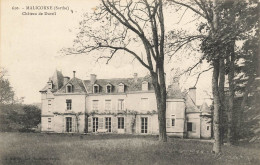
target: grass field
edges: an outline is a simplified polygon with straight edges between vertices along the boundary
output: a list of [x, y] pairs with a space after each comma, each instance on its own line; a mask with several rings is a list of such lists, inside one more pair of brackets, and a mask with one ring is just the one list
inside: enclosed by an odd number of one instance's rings
[[64, 165], [69, 164], [138, 164], [159, 164], [222, 164], [260, 164], [260, 149], [259, 144], [253, 145], [227, 146], [223, 146], [223, 154], [216, 157], [211, 151], [212, 147], [212, 143], [181, 139], [169, 138], [169, 142], [165, 143], [159, 143], [156, 136], [118, 135], [96, 135], [58, 134], [24, 133], [0, 133], [0, 154], [1, 164], [60, 164]]

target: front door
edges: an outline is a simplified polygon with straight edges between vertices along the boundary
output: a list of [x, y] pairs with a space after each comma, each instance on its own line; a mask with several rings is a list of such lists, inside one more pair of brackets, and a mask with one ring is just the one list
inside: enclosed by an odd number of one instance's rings
[[141, 117], [141, 133], [148, 133], [148, 128], [147, 124], [148, 118], [146, 117]]
[[96, 132], [98, 129], [98, 117], [93, 117], [93, 132]]
[[72, 132], [72, 117], [66, 117], [66, 132]]
[[124, 133], [124, 117], [118, 117], [118, 133]]
[[105, 120], [105, 127], [109, 133], [110, 131], [111, 133], [111, 117], [106, 117]]

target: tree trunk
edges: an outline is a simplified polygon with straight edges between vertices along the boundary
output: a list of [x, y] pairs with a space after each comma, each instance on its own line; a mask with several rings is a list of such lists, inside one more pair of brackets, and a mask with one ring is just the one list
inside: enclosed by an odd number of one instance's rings
[[[167, 142], [166, 127], [166, 87], [165, 83], [164, 70], [162, 66], [158, 66], [157, 73], [157, 74], [152, 72], [151, 72], [153, 84], [155, 91], [156, 98], [157, 104], [158, 113], [159, 131], [159, 141], [162, 142]], [[157, 76], [158, 75], [158, 78]]]
[[[219, 125], [219, 118], [220, 100], [218, 91], [218, 87], [219, 69], [219, 55], [216, 51], [217, 54], [214, 56], [216, 56], [212, 63], [213, 65], [212, 87], [212, 88], [214, 107], [213, 125], [214, 129], [214, 139], [213, 152], [215, 152], [217, 154], [221, 152], [220, 134]], [[217, 0], [213, 0], [213, 18], [212, 22], [213, 26], [212, 32], [213, 30], [213, 40], [216, 36], [216, 32], [218, 29], [218, 22], [219, 18], [218, 16], [217, 5], [218, 1]]]
[[219, 115], [219, 121], [220, 125], [219, 123], [220, 131], [220, 143], [223, 144], [224, 136], [224, 121], [223, 116], [226, 109], [225, 102], [225, 95], [224, 91], [225, 81], [225, 65], [224, 58], [221, 58], [219, 63], [219, 79], [218, 90], [220, 102]]
[[166, 127], [166, 106], [165, 102], [166, 104], [166, 98], [164, 102], [164, 100], [162, 97], [160, 102], [157, 101], [158, 113], [159, 129], [159, 141], [163, 142], [167, 142]]
[[235, 56], [234, 48], [235, 44], [235, 41], [233, 41], [230, 46], [230, 52], [227, 53], [230, 53], [230, 59], [228, 56], [227, 59], [229, 66], [228, 78], [229, 88], [228, 108], [227, 114], [228, 120], [227, 138], [227, 144], [230, 145], [231, 145], [233, 140], [234, 140], [234, 132], [236, 131], [234, 128], [234, 121], [233, 117], [234, 111], [234, 93], [235, 95], [234, 88], [234, 78]]
[[221, 152], [220, 134], [219, 125], [219, 117], [220, 101], [218, 91], [218, 85], [219, 67], [219, 62], [218, 60], [214, 60], [213, 63], [213, 68], [212, 85], [213, 98], [214, 106], [214, 114], [213, 119], [214, 135], [214, 139], [213, 152], [217, 153]]

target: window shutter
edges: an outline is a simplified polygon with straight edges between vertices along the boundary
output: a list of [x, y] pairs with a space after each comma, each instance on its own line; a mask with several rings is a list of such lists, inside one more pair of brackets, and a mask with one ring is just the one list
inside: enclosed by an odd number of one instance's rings
[[112, 131], [113, 132], [117, 132], [117, 117], [113, 117], [111, 118], [112, 122], [111, 120], [112, 124], [112, 129], [111, 127]]
[[92, 132], [92, 117], [88, 117], [88, 132]]
[[72, 132], [76, 132], [76, 129], [75, 124], [76, 126], [76, 121], [75, 117], [72, 117]]
[[98, 120], [98, 127], [99, 129], [103, 129], [103, 117], [99, 117]]
[[122, 120], [123, 120], [122, 122], [122, 126], [125, 130], [125, 117], [122, 117], [121, 121]]
[[148, 133], [151, 133], [152, 132], [151, 121], [151, 117], [149, 115], [148, 120]]
[[127, 133], [131, 133], [131, 127], [130, 123], [131, 121], [130, 117], [127, 117], [126, 115], [125, 120], [125, 132]]
[[171, 127], [171, 119], [170, 118], [166, 118], [166, 127], [169, 128]]
[[63, 117], [62, 120], [62, 131], [64, 134], [65, 130], [65, 117]]
[[112, 117], [111, 120], [111, 125], [112, 123], [111, 127], [111, 131], [114, 132], [117, 130], [116, 124], [117, 120], [116, 121], [117, 118], [116, 117]]
[[140, 120], [140, 116], [136, 116], [136, 133], [140, 133], [140, 127], [141, 129]]
[[195, 133], [196, 129], [196, 124], [194, 123], [192, 123], [192, 131], [194, 131]]
[[127, 128], [126, 121], [126, 117], [124, 117], [123, 122], [123, 126], [125, 132], [126, 130], [126, 126]]
[[100, 107], [99, 103], [100, 104], [98, 100], [97, 102], [97, 107], [96, 105], [97, 109], [97, 113], [100, 109], [99, 105]]

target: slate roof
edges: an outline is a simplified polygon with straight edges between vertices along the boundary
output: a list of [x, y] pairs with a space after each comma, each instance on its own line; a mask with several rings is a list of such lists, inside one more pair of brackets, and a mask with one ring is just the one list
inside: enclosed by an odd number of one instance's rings
[[89, 93], [93, 93], [93, 86], [95, 84], [99, 85], [100, 91], [99, 93], [106, 93], [106, 86], [109, 84], [113, 85], [112, 86], [112, 92], [110, 93], [117, 93], [120, 82], [121, 83], [125, 85], [125, 92], [142, 91], [142, 82], [147, 81], [148, 83], [148, 91], [153, 91], [154, 89], [151, 82], [151, 78], [150, 76], [146, 76], [144, 77], [138, 77], [136, 83], [134, 78], [123, 78], [105, 79], [97, 79], [94, 84], [92, 84], [90, 80], [84, 80], [84, 83], [87, 89], [88, 94]]
[[210, 113], [211, 112], [209, 107], [206, 102], [202, 102], [204, 103], [200, 106], [200, 111], [204, 113]]
[[[148, 81], [148, 92], [153, 92], [154, 90], [154, 86], [153, 88], [151, 76], [148, 75], [144, 77], [138, 77], [136, 82], [134, 78], [124, 78], [102, 79], [97, 79], [94, 84], [92, 84], [90, 80], [82, 80], [76, 77], [71, 79], [65, 84], [63, 84], [63, 79], [64, 77], [61, 72], [56, 70], [52, 77], [50, 78], [53, 83], [53, 87], [52, 92], [59, 94], [64, 93], [66, 93], [66, 85], [69, 84], [73, 85], [73, 93], [89, 93], [89, 94], [93, 93], [93, 86], [95, 84], [99, 85], [100, 90], [99, 94], [107, 94], [106, 91], [106, 86], [109, 84], [113, 85], [112, 86], [112, 94], [114, 93], [118, 93], [119, 84], [121, 83], [125, 85], [125, 90], [123, 91], [127, 93], [132, 92], [138, 92], [138, 91], [142, 92], [142, 82], [146, 81], [147, 83]], [[170, 99], [181, 99], [185, 97], [183, 93], [181, 91], [178, 85], [174, 84], [176, 85], [171, 85], [167, 90], [167, 98]], [[40, 92], [46, 92], [48, 88], [47, 84]]]
[[184, 97], [184, 95], [181, 91], [179, 87], [180, 86], [173, 84], [175, 85], [170, 85], [167, 90], [167, 99], [183, 99]]
[[82, 80], [75, 77], [71, 79], [65, 84], [63, 84], [65, 85], [61, 87], [56, 93], [66, 93], [66, 88], [67, 84], [71, 84], [73, 88], [73, 93], [86, 93], [86, 89], [85, 88]]
[[[63, 86], [63, 77], [64, 77], [61, 71], [56, 70], [53, 75], [54, 76], [50, 77], [51, 82], [52, 80], [53, 85], [53, 89], [50, 91], [55, 92]], [[41, 90], [39, 91], [42, 92], [46, 92], [48, 88], [48, 84], [46, 84], [44, 88]]]

